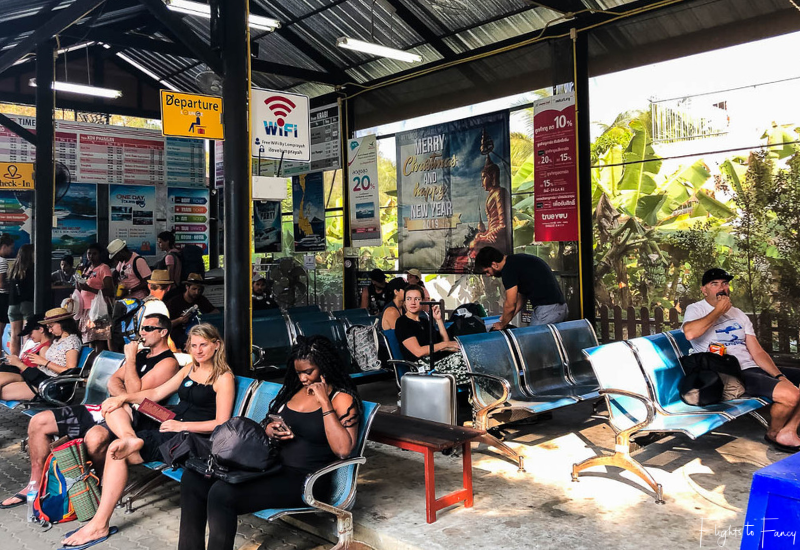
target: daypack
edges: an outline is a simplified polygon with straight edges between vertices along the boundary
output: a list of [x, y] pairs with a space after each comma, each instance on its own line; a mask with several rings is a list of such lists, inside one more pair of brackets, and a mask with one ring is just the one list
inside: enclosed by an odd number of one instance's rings
[[[182, 263], [181, 270], [182, 278], [186, 279], [190, 273], [196, 273], [205, 276], [205, 267], [203, 259], [203, 250], [199, 246], [191, 244], [184, 244], [180, 252], [180, 258]], [[176, 281], [176, 285], [181, 283], [181, 281]]]
[[92, 463], [86, 460], [87, 454], [82, 439], [74, 439], [54, 448], [46, 460], [43, 471], [43, 478], [33, 505], [33, 513], [35, 521], [44, 525], [68, 522], [76, 519], [86, 521], [94, 516], [99, 502], [100, 492], [97, 478], [91, 469]]
[[454, 310], [450, 317], [450, 321], [455, 321], [456, 317], [463, 314], [464, 311], [468, 312], [473, 315], [481, 318], [486, 316], [486, 312], [482, 305], [475, 303], [467, 303], [459, 306]]
[[482, 318], [486, 312], [480, 304], [470, 303], [458, 307], [451, 316], [450, 320], [452, 324], [447, 330], [448, 334], [451, 338], [464, 335], [486, 333], [486, 328]]
[[378, 319], [371, 325], [354, 325], [347, 329], [346, 335], [347, 343], [351, 356], [355, 361], [361, 371], [370, 371], [382, 368], [378, 353], [379, 343], [377, 332], [377, 327]]
[[690, 354], [681, 358], [681, 364], [686, 375], [679, 384], [679, 391], [682, 400], [689, 405], [702, 406], [721, 402], [725, 400], [737, 398], [744, 394], [744, 388], [740, 379], [741, 370], [737, 357], [730, 355], [720, 355], [707, 352]]
[[124, 298], [116, 301], [113, 308], [112, 315], [112, 320], [114, 331], [122, 336], [125, 342], [128, 343], [132, 340], [137, 338], [141, 321], [140, 317], [144, 310], [142, 300], [134, 298]]

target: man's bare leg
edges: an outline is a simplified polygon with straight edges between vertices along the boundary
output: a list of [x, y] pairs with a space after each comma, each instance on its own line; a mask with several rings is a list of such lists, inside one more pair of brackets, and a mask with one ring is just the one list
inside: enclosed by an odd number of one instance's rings
[[781, 381], [775, 386], [772, 397], [774, 402], [770, 411], [771, 419], [767, 437], [783, 445], [792, 446], [800, 446], [800, 438], [797, 433], [800, 422], [800, 390], [790, 383]]
[[[50, 452], [50, 444], [53, 436], [58, 435], [58, 429], [53, 411], [43, 411], [31, 418], [28, 428], [28, 445], [30, 462], [31, 466], [30, 481], [40, 481], [42, 478], [43, 467]], [[16, 501], [12, 496], [1, 503], [4, 505], [9, 505]], [[26, 489], [22, 489], [22, 493]]]

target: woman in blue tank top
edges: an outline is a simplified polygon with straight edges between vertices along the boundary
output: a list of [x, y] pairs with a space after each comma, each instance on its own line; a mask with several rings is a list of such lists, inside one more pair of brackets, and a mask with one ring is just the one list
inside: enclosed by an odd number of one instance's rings
[[[337, 460], [348, 457], [355, 447], [363, 406], [352, 381], [347, 374], [336, 350], [329, 340], [320, 336], [298, 339], [298, 344], [293, 348], [283, 386], [270, 407], [270, 414], [280, 414], [290, 431], [280, 431], [281, 424], [273, 422], [266, 425], [267, 435], [279, 445], [282, 467], [277, 473], [236, 485], [204, 477], [186, 469], [181, 482], [181, 512], [179, 550], [197, 550], [205, 548], [206, 523], [209, 531], [207, 550], [233, 550], [237, 526], [237, 516], [269, 508], [289, 508], [306, 506], [301, 498], [305, 476]], [[322, 478], [320, 491], [315, 487], [316, 496], [325, 501], [326, 478]]]
[[[192, 328], [189, 334], [189, 347], [193, 361], [169, 380], [158, 387], [136, 393], [112, 397], [103, 402], [102, 411], [108, 427], [118, 438], [109, 445], [104, 468], [101, 499], [95, 516], [83, 527], [67, 536], [62, 542], [64, 548], [77, 547], [100, 542], [117, 532], [117, 527], [109, 527], [111, 516], [124, 491], [128, 475], [128, 465], [161, 459], [157, 446], [171, 438], [178, 432], [187, 431], [200, 434], [210, 435], [214, 428], [231, 418], [235, 394], [234, 376], [226, 360], [224, 343], [217, 329], [209, 324], [201, 324]], [[133, 410], [129, 404], [140, 404], [145, 398], [158, 403], [177, 392], [181, 402], [170, 409], [177, 415], [174, 419], [159, 423]]]

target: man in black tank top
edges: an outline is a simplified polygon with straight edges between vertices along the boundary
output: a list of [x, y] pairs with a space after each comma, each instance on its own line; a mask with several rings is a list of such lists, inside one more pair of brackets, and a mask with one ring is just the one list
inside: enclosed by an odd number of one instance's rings
[[[101, 468], [110, 438], [110, 433], [102, 422], [100, 404], [92, 405], [81, 405], [43, 411], [35, 415], [30, 421], [28, 430], [31, 467], [31, 480], [41, 481], [43, 467], [50, 450], [50, 443], [53, 436], [84, 437], [87, 450], [96, 468]], [[171, 328], [170, 320], [166, 315], [154, 314], [145, 317], [140, 332], [144, 349], [138, 352], [139, 342], [132, 342], [125, 345], [125, 360], [121, 367], [112, 375], [107, 384], [108, 391], [111, 396], [137, 392], [161, 385], [177, 373], [179, 369], [178, 362], [168, 346], [168, 338]], [[18, 494], [3, 501], [0, 509], [25, 504], [25, 495]]]

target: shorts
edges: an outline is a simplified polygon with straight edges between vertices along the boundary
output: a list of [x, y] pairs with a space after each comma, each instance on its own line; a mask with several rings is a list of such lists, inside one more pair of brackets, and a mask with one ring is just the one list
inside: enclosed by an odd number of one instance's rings
[[73, 439], [82, 437], [93, 427], [99, 425], [105, 426], [105, 421], [100, 413], [101, 405], [81, 405], [76, 406], [57, 408], [52, 410], [58, 429], [58, 437], [68, 436]]
[[160, 432], [160, 423], [140, 413], [134, 409], [133, 411], [132, 426], [134, 429], [137, 437], [143, 440], [144, 444], [139, 453], [144, 462], [165, 461], [160, 451], [159, 447], [177, 435], [177, 432]]
[[8, 318], [10, 322], [19, 321], [23, 321], [33, 314], [33, 301], [23, 301], [18, 304], [8, 305]]
[[52, 378], [37, 368], [26, 368], [21, 374], [24, 380], [32, 391], [37, 395], [39, 395], [38, 388], [41, 383]]
[[534, 307], [532, 312], [530, 326], [553, 324], [566, 320], [568, 312], [568, 308], [565, 302], [564, 304], [556, 304], [542, 305]]
[[[746, 394], [752, 397], [763, 397], [772, 399], [775, 387], [780, 381], [757, 366], [752, 368], [742, 369], [741, 374], [742, 383], [744, 383]], [[796, 386], [800, 383], [800, 368], [794, 367], [782, 367], [778, 369], [786, 376], [786, 378]]]
[[5, 324], [9, 323], [8, 312], [9, 293], [0, 293], [0, 324]]
[[22, 374], [19, 368], [5, 363], [0, 364], [0, 365], [0, 373]]

